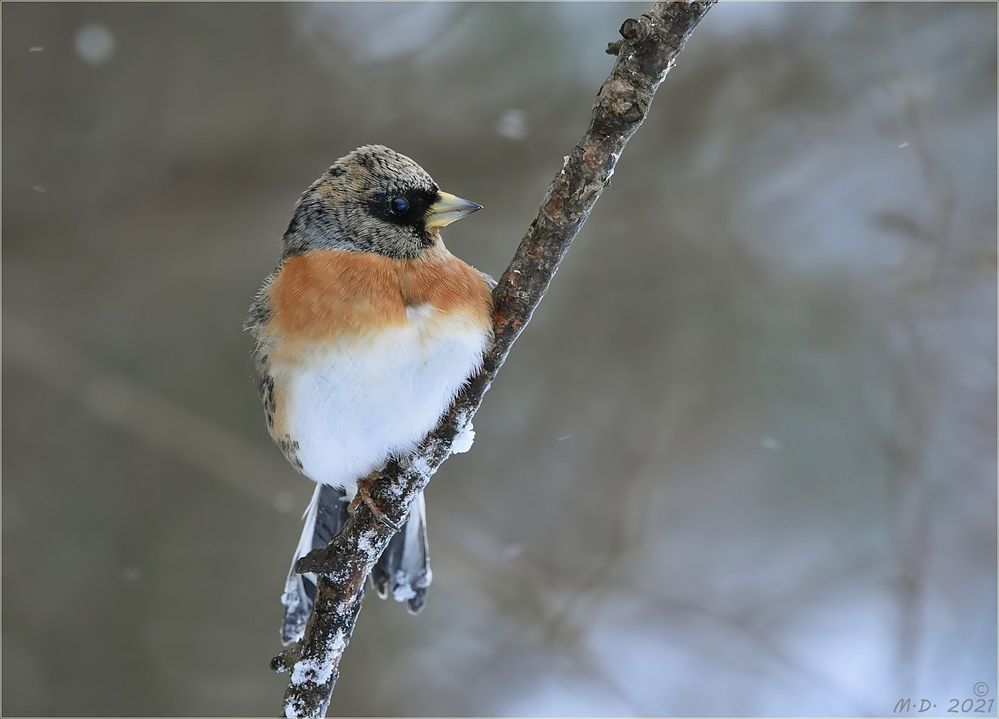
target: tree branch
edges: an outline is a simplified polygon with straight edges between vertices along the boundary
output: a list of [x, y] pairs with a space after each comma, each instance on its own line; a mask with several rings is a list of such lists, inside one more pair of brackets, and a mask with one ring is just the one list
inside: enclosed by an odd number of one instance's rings
[[[622, 40], [610, 44], [607, 51], [618, 56], [612, 72], [599, 91], [587, 131], [552, 182], [538, 214], [494, 290], [494, 339], [481, 368], [434, 430], [408, 458], [390, 461], [370, 490], [371, 497], [391, 521], [402, 527], [413, 501], [451, 451], [456, 437], [466, 428], [514, 343], [543, 297], [560, 262], [610, 180], [625, 145], [645, 119], [656, 90], [673, 65], [687, 38], [715, 0], [657, 3], [638, 19], [627, 19], [620, 29]], [[339, 671], [340, 661], [354, 629], [367, 578], [394, 532], [375, 517], [363, 503], [329, 545], [298, 560], [296, 571], [320, 573], [314, 608], [300, 643], [275, 659], [274, 668], [292, 671], [282, 711], [286, 717], [320, 717], [325, 715]]]

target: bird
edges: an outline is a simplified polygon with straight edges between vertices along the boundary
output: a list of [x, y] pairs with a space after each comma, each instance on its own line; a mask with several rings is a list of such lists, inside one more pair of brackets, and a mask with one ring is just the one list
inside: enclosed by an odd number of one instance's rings
[[[405, 456], [432, 430], [467, 380], [479, 370], [492, 335], [492, 278], [448, 252], [440, 233], [444, 227], [483, 208], [479, 204], [442, 191], [428, 173], [412, 159], [383, 145], [363, 145], [337, 160], [300, 195], [282, 239], [280, 260], [255, 296], [245, 326], [254, 339], [253, 366], [268, 433], [294, 468], [316, 483], [281, 599], [285, 611], [280, 635], [285, 645], [301, 639], [314, 600], [317, 577], [294, 572], [295, 561], [309, 552], [326, 545], [362, 501], [380, 518], [384, 517], [366, 492], [388, 460]], [[374, 568], [371, 579], [379, 596], [404, 602], [413, 614], [423, 609], [431, 581], [425, 502], [422, 493]]]

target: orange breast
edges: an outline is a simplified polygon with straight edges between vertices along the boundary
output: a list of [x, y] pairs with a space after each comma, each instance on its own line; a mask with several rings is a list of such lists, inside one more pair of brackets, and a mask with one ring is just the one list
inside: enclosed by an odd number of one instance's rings
[[269, 287], [271, 318], [264, 332], [273, 338], [272, 361], [292, 360], [311, 344], [327, 342], [350, 336], [358, 336], [407, 323], [407, 308], [428, 304], [445, 314], [460, 313], [477, 325], [488, 326], [491, 322], [491, 297], [489, 288], [481, 274], [438, 245], [416, 260], [394, 259], [373, 254], [338, 250], [316, 250], [288, 258]]

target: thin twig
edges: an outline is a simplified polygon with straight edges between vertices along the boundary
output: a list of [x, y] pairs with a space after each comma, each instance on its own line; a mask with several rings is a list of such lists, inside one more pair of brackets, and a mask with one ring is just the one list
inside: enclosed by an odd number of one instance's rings
[[[587, 131], [552, 182], [538, 214], [494, 291], [494, 339], [481, 368], [435, 429], [409, 457], [388, 464], [369, 494], [390, 520], [401, 526], [407, 518], [410, 506], [451, 451], [454, 440], [472, 418], [512, 346], [543, 297], [560, 262], [610, 180], [625, 145], [645, 119], [656, 90], [673, 65], [687, 38], [715, 0], [704, 2], [657, 3], [638, 19], [628, 19], [621, 28], [622, 39], [607, 49], [618, 58], [611, 73], [599, 91]], [[295, 655], [282, 713], [288, 717], [320, 717], [325, 715], [339, 671], [340, 661], [350, 639], [360, 608], [366, 579], [394, 532], [362, 505], [325, 549], [316, 550], [298, 561], [296, 570], [321, 574], [313, 611]]]

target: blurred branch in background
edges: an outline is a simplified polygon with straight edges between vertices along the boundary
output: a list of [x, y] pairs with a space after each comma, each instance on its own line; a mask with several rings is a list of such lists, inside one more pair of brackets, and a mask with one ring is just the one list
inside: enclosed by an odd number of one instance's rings
[[[597, 96], [589, 127], [552, 182], [538, 214], [493, 293], [494, 307], [494, 340], [485, 357], [483, 367], [438, 426], [410, 457], [390, 462], [370, 494], [391, 522], [401, 527], [415, 497], [424, 490], [432, 475], [450, 454], [455, 438], [465, 430], [507, 355], [543, 297], [563, 257], [610, 180], [623, 149], [645, 119], [655, 93], [697, 24], [714, 2], [658, 2], [638, 19], [627, 19], [619, 30], [623, 39], [609, 45], [608, 52], [619, 57]], [[321, 574], [313, 611], [299, 644], [275, 658], [274, 668], [292, 671], [284, 699], [284, 715], [291, 717], [316, 717], [325, 715], [339, 672], [339, 665], [354, 629], [368, 575], [394, 533], [363, 504], [328, 546], [301, 559], [296, 570]]]

